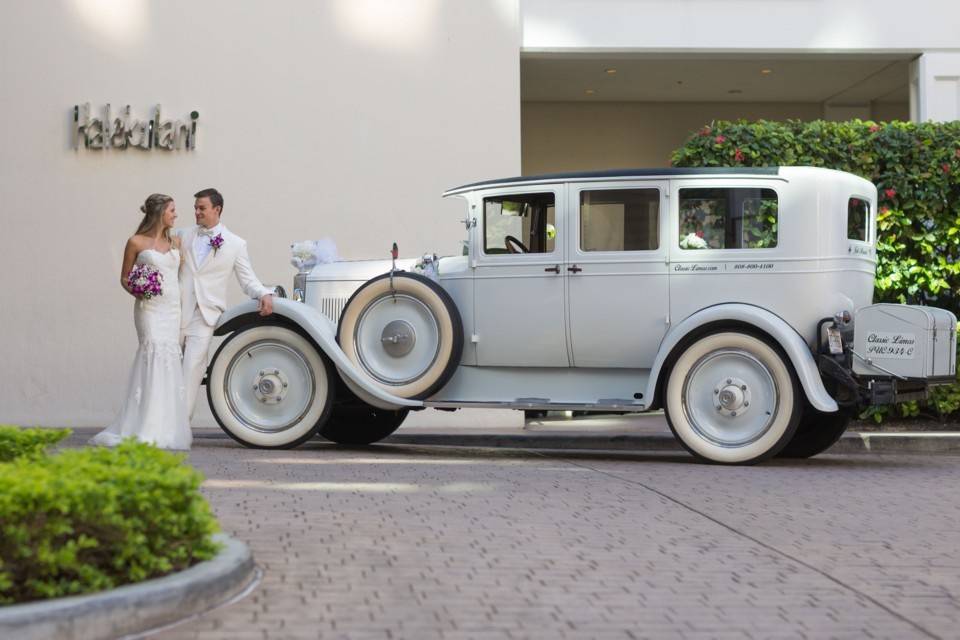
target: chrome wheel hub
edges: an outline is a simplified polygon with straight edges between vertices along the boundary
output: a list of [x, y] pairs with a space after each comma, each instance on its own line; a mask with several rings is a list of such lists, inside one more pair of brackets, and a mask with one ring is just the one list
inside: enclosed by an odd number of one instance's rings
[[286, 375], [280, 369], [269, 369], [265, 370], [261, 369], [258, 374], [254, 382], [253, 387], [254, 394], [260, 402], [271, 404], [278, 404], [283, 400], [289, 387], [289, 382]]
[[751, 396], [749, 387], [744, 381], [738, 378], [728, 378], [719, 382], [714, 388], [714, 405], [720, 414], [731, 417], [743, 416], [749, 409]]
[[381, 335], [381, 341], [384, 350], [389, 355], [396, 358], [403, 357], [412, 351], [416, 343], [416, 331], [412, 325], [404, 320], [395, 320], [390, 322], [385, 326]]

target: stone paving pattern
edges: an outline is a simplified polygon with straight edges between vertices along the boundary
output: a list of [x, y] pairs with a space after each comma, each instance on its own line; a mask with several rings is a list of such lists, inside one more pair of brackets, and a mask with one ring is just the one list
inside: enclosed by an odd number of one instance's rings
[[383, 445], [349, 450], [317, 442], [293, 451], [255, 451], [221, 440], [199, 440], [189, 460], [209, 477], [204, 489], [225, 531], [249, 543], [264, 574], [261, 585], [243, 600], [154, 636], [165, 640], [307, 638], [960, 638], [960, 458], [951, 456], [827, 455], [803, 462], [777, 461], [752, 468], [699, 465], [684, 455], [607, 452], [552, 452]]

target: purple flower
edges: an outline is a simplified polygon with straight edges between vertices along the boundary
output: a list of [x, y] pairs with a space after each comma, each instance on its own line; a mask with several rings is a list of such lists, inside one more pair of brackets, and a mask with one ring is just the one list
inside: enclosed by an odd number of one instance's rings
[[162, 295], [162, 275], [156, 268], [146, 264], [138, 263], [133, 266], [127, 277], [127, 284], [132, 294], [138, 298], [148, 300], [153, 297]]
[[215, 256], [219, 248], [221, 248], [224, 243], [224, 240], [221, 233], [209, 239], [209, 246], [213, 249]]

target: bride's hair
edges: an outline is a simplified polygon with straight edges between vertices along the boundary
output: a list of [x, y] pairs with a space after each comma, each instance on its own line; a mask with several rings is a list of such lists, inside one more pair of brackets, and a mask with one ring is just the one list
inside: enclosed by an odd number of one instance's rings
[[[134, 235], [145, 235], [149, 232], [155, 229], [156, 225], [161, 224], [161, 219], [164, 211], [168, 203], [172, 201], [172, 197], [164, 194], [154, 193], [149, 196], [139, 209], [145, 215]], [[172, 240], [169, 228], [164, 231], [164, 236], [168, 242]]]

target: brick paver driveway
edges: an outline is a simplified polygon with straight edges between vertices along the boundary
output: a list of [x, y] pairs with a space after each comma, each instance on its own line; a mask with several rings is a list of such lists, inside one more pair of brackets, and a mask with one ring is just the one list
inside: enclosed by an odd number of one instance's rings
[[206, 491], [225, 531], [249, 543], [264, 574], [262, 584], [247, 598], [158, 635], [166, 640], [192, 638], [685, 638], [960, 637], [960, 457], [826, 456], [803, 462], [779, 462], [747, 468], [700, 465], [685, 457], [647, 454], [543, 452], [397, 446], [345, 449], [319, 444], [291, 451], [252, 451], [223, 440], [201, 440], [189, 459], [208, 476]]

